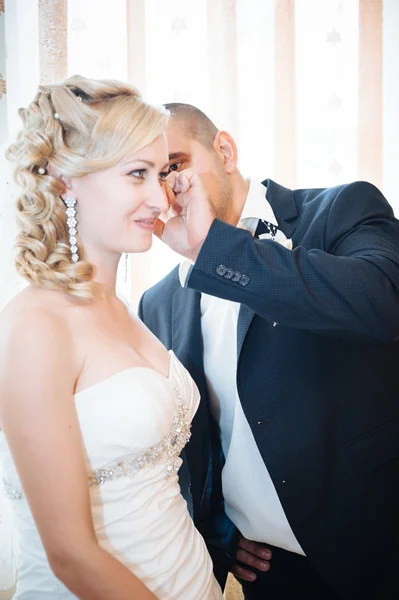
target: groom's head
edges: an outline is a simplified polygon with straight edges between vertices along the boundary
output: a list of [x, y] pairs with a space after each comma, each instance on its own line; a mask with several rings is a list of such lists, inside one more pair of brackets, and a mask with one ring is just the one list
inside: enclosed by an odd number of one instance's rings
[[238, 202], [236, 196], [242, 187], [242, 177], [237, 168], [237, 149], [233, 138], [225, 131], [219, 131], [211, 120], [201, 111], [192, 105], [179, 103], [171, 103], [164, 106], [172, 113], [167, 129], [167, 134], [169, 149], [169, 157], [171, 170], [179, 171], [190, 168], [199, 174], [208, 192], [218, 218], [227, 221], [234, 221], [234, 211], [233, 205]]

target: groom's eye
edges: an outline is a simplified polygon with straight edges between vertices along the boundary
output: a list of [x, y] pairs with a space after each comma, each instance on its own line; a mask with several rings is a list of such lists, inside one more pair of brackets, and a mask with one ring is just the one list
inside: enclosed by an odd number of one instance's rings
[[169, 166], [169, 172], [176, 171], [178, 171], [180, 168], [182, 164], [182, 162], [176, 162], [178, 163], [174, 163]]
[[163, 172], [159, 173], [159, 177], [161, 181], [165, 181], [168, 175], [169, 175], [169, 171], [167, 172]]

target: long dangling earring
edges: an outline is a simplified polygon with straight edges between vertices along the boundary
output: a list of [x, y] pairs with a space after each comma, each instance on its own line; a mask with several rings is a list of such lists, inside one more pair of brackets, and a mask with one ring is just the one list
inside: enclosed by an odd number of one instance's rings
[[67, 223], [69, 231], [69, 235], [70, 249], [72, 257], [72, 262], [77, 263], [79, 259], [77, 244], [77, 231], [76, 208], [76, 199], [70, 196], [68, 196], [65, 201], [67, 208], [66, 212], [67, 216]]

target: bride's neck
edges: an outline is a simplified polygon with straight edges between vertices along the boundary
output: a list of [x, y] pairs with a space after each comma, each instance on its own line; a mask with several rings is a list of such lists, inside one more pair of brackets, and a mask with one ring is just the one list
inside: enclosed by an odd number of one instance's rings
[[115, 298], [116, 294], [117, 271], [120, 259], [120, 254], [101, 253], [85, 249], [85, 259], [94, 266], [94, 281], [99, 284], [101, 296], [105, 298]]

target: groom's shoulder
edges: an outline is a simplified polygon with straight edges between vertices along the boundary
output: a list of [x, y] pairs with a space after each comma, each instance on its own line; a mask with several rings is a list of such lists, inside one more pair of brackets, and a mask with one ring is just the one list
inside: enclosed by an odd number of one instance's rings
[[162, 279], [144, 293], [141, 300], [146, 306], [167, 305], [171, 300], [176, 290], [180, 287], [179, 272], [179, 265], [178, 265]]
[[371, 183], [366, 181], [353, 181], [329, 187], [320, 187], [289, 189], [269, 179], [267, 179], [261, 182], [268, 190], [267, 199], [276, 205], [282, 202], [286, 203], [288, 198], [293, 198], [297, 209], [300, 213], [302, 209], [313, 209], [318, 211], [323, 207], [327, 209], [337, 202], [347, 205], [348, 201], [355, 201], [361, 198], [363, 203], [373, 203], [378, 202], [386, 205], [387, 202], [380, 190]]
[[347, 183], [330, 187], [321, 187], [299, 188], [294, 189], [288, 188], [270, 179], [265, 179], [262, 183], [268, 190], [267, 198], [269, 199], [270, 197], [274, 200], [287, 200], [287, 198], [292, 198], [299, 209], [303, 203], [305, 205], [317, 198], [321, 202], [330, 202], [338, 196], [343, 189], [351, 187], [361, 182]]
[[345, 228], [349, 231], [355, 223], [371, 217], [376, 214], [383, 215], [387, 218], [392, 219], [394, 215], [392, 208], [379, 189], [367, 181], [353, 181], [330, 187], [320, 188], [305, 188], [289, 189], [269, 179], [262, 182], [267, 189], [266, 197], [276, 215], [277, 219], [295, 218], [295, 225], [298, 236], [300, 232], [299, 227], [303, 226], [307, 232], [314, 225], [319, 231], [321, 226], [328, 221], [330, 230]]

